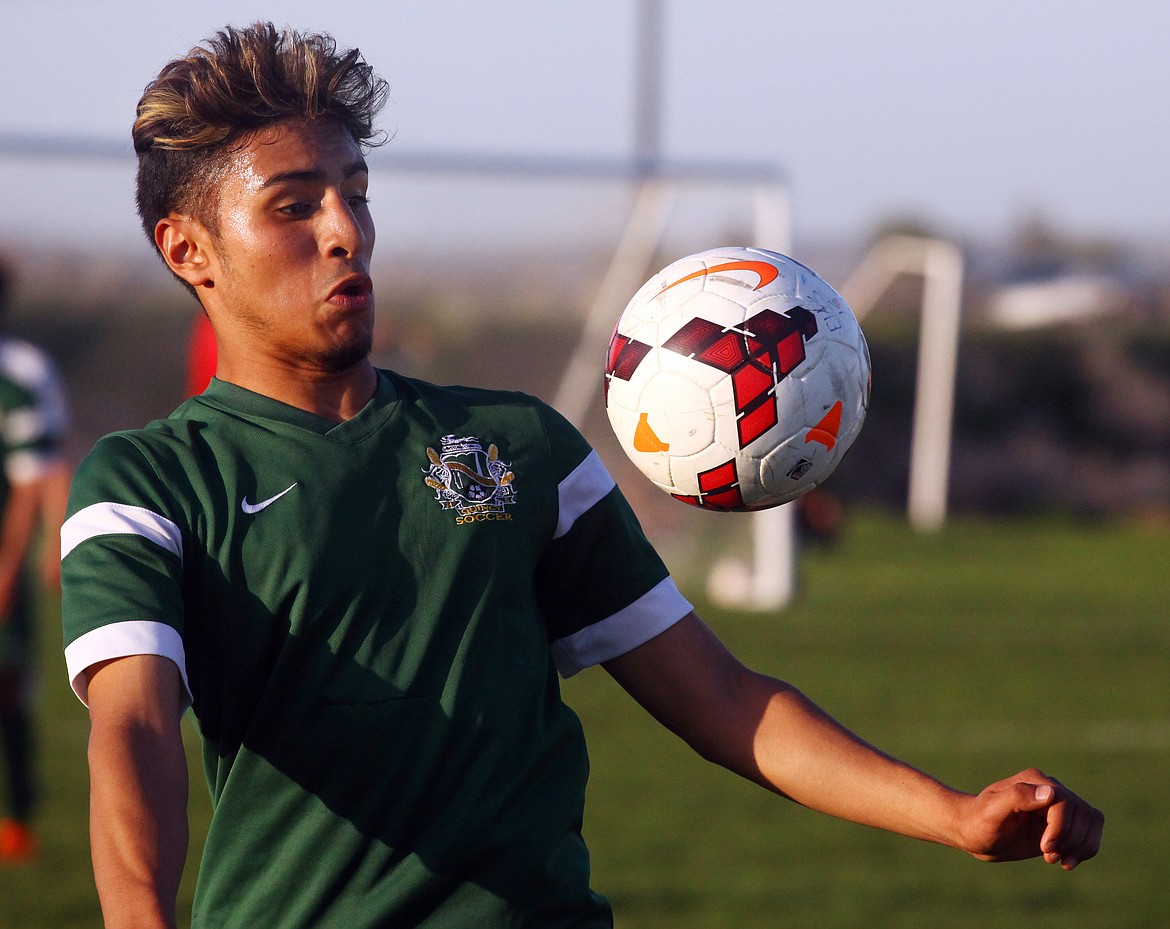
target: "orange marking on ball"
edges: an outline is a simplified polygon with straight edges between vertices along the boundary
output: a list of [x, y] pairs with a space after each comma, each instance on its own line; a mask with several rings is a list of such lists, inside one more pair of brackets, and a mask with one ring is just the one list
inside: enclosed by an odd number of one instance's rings
[[670, 446], [658, 437], [648, 423], [648, 413], [641, 413], [633, 438], [633, 445], [636, 450], [642, 452], [660, 452], [667, 451]]

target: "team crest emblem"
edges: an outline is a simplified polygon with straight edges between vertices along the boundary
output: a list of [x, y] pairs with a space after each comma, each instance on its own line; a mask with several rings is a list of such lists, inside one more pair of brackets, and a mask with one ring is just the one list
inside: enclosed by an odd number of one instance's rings
[[511, 521], [511, 515], [504, 509], [515, 502], [514, 476], [509, 464], [501, 460], [497, 446], [491, 443], [485, 451], [478, 437], [443, 436], [440, 451], [427, 447], [429, 467], [423, 469], [425, 484], [432, 489], [442, 509], [455, 511], [457, 524], [496, 520]]

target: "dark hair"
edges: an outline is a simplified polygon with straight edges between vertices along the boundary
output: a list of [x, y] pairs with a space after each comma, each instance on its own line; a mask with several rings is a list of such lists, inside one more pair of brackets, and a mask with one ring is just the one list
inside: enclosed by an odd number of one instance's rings
[[333, 118], [364, 148], [381, 144], [386, 138], [372, 126], [387, 97], [388, 86], [363, 59], [358, 49], [339, 51], [331, 35], [280, 31], [270, 23], [255, 23], [243, 29], [227, 27], [183, 57], [169, 62], [146, 88], [139, 103], [132, 133], [138, 164], [136, 197], [139, 216], [148, 239], [153, 243], [156, 222], [172, 213], [189, 214], [216, 232], [217, 185], [232, 153], [254, 132], [274, 122], [291, 118]]

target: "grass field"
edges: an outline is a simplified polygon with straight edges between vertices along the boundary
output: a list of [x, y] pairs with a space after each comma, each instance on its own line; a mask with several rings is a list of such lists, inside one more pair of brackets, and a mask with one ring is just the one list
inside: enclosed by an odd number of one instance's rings
[[[601, 671], [586, 672], [566, 684], [566, 697], [584, 718], [594, 764], [585, 829], [593, 851], [595, 885], [614, 902], [619, 929], [906, 927], [1069, 929], [1132, 929], [1170, 925], [1170, 885], [1163, 873], [1168, 846], [1164, 800], [1170, 767], [1170, 620], [1167, 607], [1170, 531], [1162, 528], [1062, 520], [994, 521], [957, 520], [939, 536], [920, 537], [891, 515], [854, 514], [838, 546], [803, 553], [800, 597], [780, 615], [732, 614], [699, 604], [707, 620], [748, 663], [794, 682], [871, 741], [957, 786], [971, 790], [1032, 764], [1047, 770], [1093, 800], [1108, 816], [1102, 856], [1070, 874], [1036, 861], [1006, 865], [984, 865], [952, 851], [837, 822], [801, 809], [705, 764], [647, 719]], [[54, 627], [47, 630], [41, 706], [46, 800], [42, 816], [43, 854], [34, 865], [0, 871], [0, 929], [89, 929], [100, 925], [86, 842], [85, 714], [67, 690]], [[197, 836], [207, 815], [202, 781], [195, 775], [192, 806]], [[686, 565], [675, 567], [687, 586]]]

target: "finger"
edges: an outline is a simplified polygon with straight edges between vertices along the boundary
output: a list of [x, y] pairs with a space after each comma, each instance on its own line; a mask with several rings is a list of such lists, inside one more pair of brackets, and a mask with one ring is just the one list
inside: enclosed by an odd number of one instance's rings
[[1103, 836], [1103, 830], [1105, 819], [1104, 814], [1098, 809], [1090, 807], [1090, 826], [1086, 834], [1085, 843], [1078, 861], [1084, 861], [1096, 856], [1100, 849]]
[[1062, 836], [1062, 845], [1071, 850], [1079, 850], [1085, 846], [1091, 823], [1090, 809], [1083, 802], [1072, 806], [1072, 814]]
[[1078, 802], [1060, 841], [1061, 851], [1061, 864], [1064, 869], [1071, 871], [1081, 863], [1095, 856], [1099, 850], [1102, 836], [1104, 817], [1099, 811], [1085, 803]]
[[1020, 783], [1016, 785], [1020, 797], [1017, 808], [1022, 811], [1045, 811], [1045, 825], [1038, 842], [1039, 850], [1047, 863], [1055, 863], [1061, 860], [1061, 839], [1067, 827], [1066, 820], [1068, 814], [1067, 803], [1063, 801], [1057, 786], [1052, 783]]
[[1075, 804], [1067, 802], [1059, 802], [1049, 808], [1047, 825], [1041, 840], [1041, 849], [1048, 863], [1059, 863], [1067, 870], [1074, 868], [1079, 862], [1079, 848], [1087, 830], [1087, 823], [1085, 817], [1079, 816]]
[[1100, 847], [1104, 817], [1100, 812], [1074, 795], [1054, 804], [1049, 808], [1046, 828], [1041, 839], [1041, 849], [1046, 860], [1051, 863], [1059, 861], [1065, 870], [1072, 870], [1080, 863], [1096, 855]]

